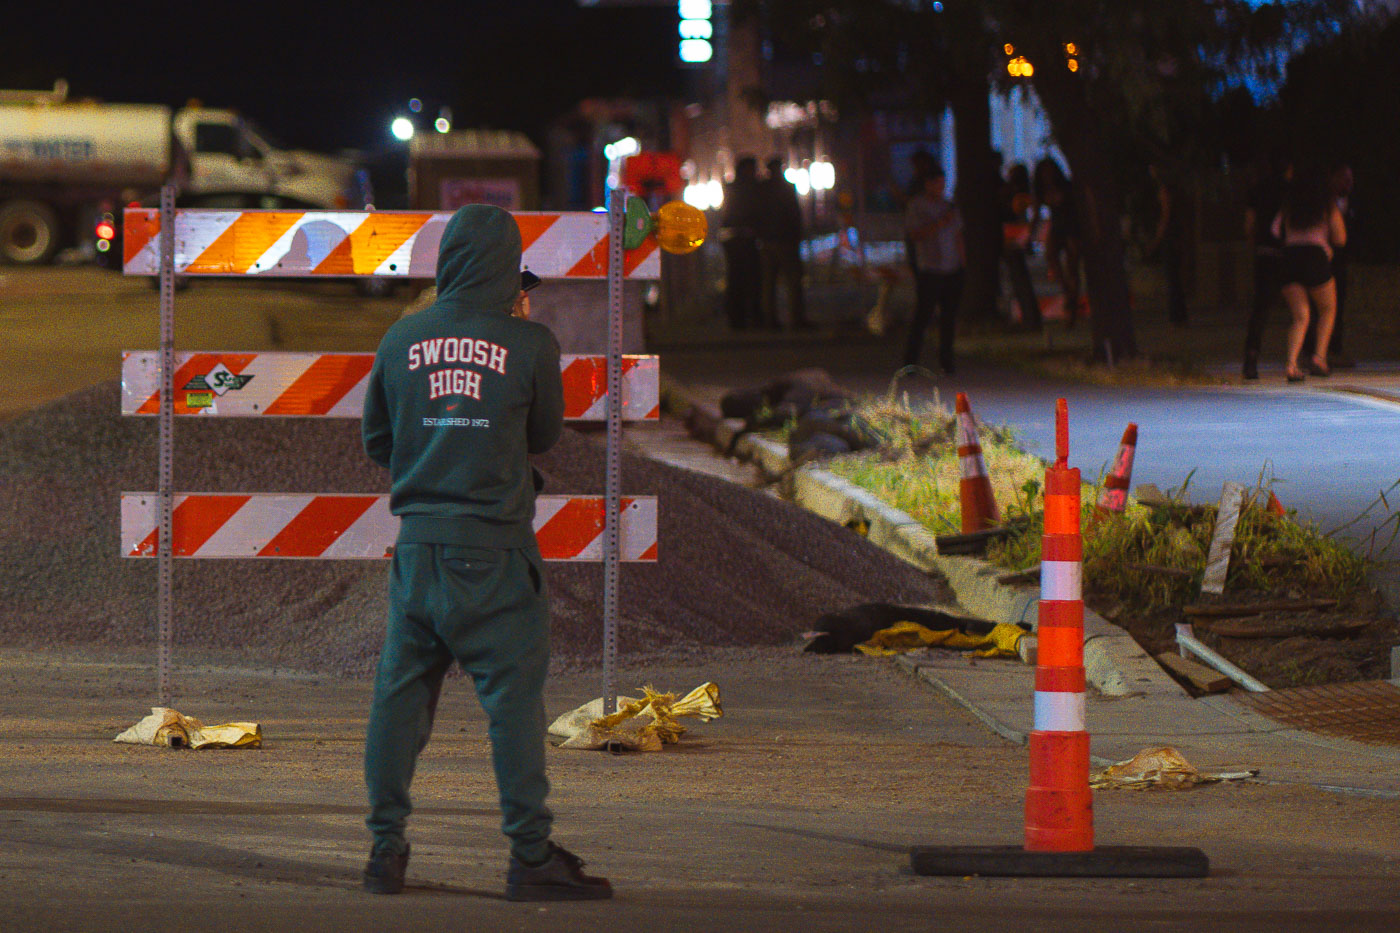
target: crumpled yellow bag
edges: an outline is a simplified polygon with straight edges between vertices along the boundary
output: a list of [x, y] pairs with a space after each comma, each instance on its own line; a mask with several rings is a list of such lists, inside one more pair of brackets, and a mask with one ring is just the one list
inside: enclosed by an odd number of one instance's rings
[[114, 738], [117, 743], [149, 745], [174, 748], [210, 749], [227, 748], [260, 748], [262, 741], [261, 725], [251, 722], [238, 722], [206, 726], [193, 717], [186, 716], [173, 709], [154, 706], [149, 715]]
[[976, 657], [1017, 657], [1019, 642], [1026, 632], [1018, 626], [1007, 623], [999, 623], [986, 635], [967, 634], [956, 629], [933, 630], [914, 622], [904, 621], [876, 632], [869, 640], [856, 646], [857, 650], [869, 656], [884, 657], [926, 647], [941, 647], [973, 651]]
[[707, 722], [723, 715], [717, 684], [706, 682], [679, 699], [672, 693], [658, 693], [650, 686], [642, 687], [642, 698], [621, 698], [618, 711], [603, 716], [604, 704], [602, 698], [597, 698], [555, 720], [548, 730], [551, 735], [565, 739], [558, 747], [588, 749], [609, 748], [643, 751], [660, 751], [663, 745], [677, 743], [686, 730], [678, 718], [693, 717]]
[[1242, 772], [1204, 773], [1194, 767], [1173, 747], [1146, 748], [1129, 760], [1116, 763], [1091, 778], [1090, 786], [1095, 788], [1162, 789], [1186, 789], [1202, 784], [1246, 779], [1259, 774], [1257, 769]]

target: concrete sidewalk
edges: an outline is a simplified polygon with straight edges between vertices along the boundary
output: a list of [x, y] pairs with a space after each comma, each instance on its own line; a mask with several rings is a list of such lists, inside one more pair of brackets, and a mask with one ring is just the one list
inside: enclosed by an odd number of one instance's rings
[[[1207, 771], [1260, 770], [1260, 780], [1341, 789], [1365, 795], [1400, 797], [1400, 781], [1396, 777], [1400, 748], [1371, 745], [1305, 732], [1256, 714], [1226, 695], [1193, 700], [1128, 638], [1119, 638], [1112, 653], [1095, 663], [1117, 665], [1119, 670], [1106, 675], [1127, 687], [1122, 696], [1093, 692], [1087, 701], [1092, 753], [1101, 764], [1126, 759], [1145, 748], [1171, 744], [1196, 766]], [[1033, 668], [1011, 662], [977, 660], [935, 651], [929, 657], [905, 656], [898, 664], [967, 709], [988, 728], [1011, 741], [1024, 743], [1033, 726]], [[972, 576], [961, 566], [947, 576], [965, 610], [1000, 622], [1004, 606], [1023, 614], [1034, 589], [988, 594], [989, 581], [969, 585]], [[691, 423], [718, 424], [717, 401], [726, 387], [712, 382], [683, 387], [671, 382], [672, 400], [701, 410]], [[709, 472], [732, 473], [734, 466], [700, 441], [685, 465]], [[739, 449], [761, 453], [771, 474], [782, 468], [781, 454], [749, 443]], [[1089, 621], [1123, 635], [1122, 630], [1088, 612]], [[645, 451], [647, 435], [638, 431], [633, 441]], [[733, 427], [720, 431], [724, 447]], [[676, 442], [671, 439], [671, 456], [676, 457]]]

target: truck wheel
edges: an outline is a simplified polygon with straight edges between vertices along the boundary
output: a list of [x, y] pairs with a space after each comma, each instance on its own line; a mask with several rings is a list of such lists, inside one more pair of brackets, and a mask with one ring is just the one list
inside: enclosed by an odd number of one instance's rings
[[0, 258], [9, 263], [25, 265], [35, 265], [48, 262], [59, 247], [59, 224], [57, 214], [45, 204], [35, 201], [15, 200], [0, 206]]

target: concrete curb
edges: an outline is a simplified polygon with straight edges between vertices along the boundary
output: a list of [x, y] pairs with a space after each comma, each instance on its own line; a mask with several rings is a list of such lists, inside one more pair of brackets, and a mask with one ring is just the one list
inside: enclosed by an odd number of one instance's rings
[[[1000, 571], [977, 558], [939, 554], [934, 536], [912, 517], [832, 473], [810, 465], [794, 470], [782, 444], [756, 434], [743, 434], [743, 421], [723, 418], [717, 410], [694, 399], [691, 393], [662, 375], [662, 396], [669, 410], [684, 418], [693, 434], [740, 458], [754, 462], [770, 479], [786, 478], [792, 500], [826, 519], [862, 532], [871, 542], [925, 572], [938, 572], [946, 578], [962, 607], [974, 615], [996, 622], [1035, 623], [1039, 596], [1037, 587], [1012, 587], [996, 582]], [[1182, 696], [1185, 692], [1124, 630], [1085, 607], [1085, 677], [1101, 694], [1112, 697], [1149, 695]]]

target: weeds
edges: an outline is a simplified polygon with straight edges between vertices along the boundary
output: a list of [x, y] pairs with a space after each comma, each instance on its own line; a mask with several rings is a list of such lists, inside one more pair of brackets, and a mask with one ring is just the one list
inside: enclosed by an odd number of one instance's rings
[[[1145, 611], [1192, 602], [1199, 588], [1215, 524], [1216, 506], [1184, 503], [1195, 471], [1168, 493], [1168, 504], [1148, 508], [1132, 499], [1125, 513], [1098, 515], [1095, 506], [1104, 478], [1083, 485], [1081, 526], [1084, 530], [1084, 575], [1086, 590]], [[915, 518], [935, 534], [957, 533], [961, 528], [960, 485], [955, 415], [936, 403], [913, 409], [905, 398], [896, 398], [893, 385], [888, 396], [860, 401], [855, 410], [889, 441], [881, 450], [841, 456], [828, 461], [824, 467]], [[1234, 590], [1296, 592], [1297, 596], [1346, 598], [1366, 589], [1367, 560], [1293, 514], [1278, 517], [1264, 508], [1274, 480], [1267, 466], [1245, 500], [1232, 552], [1228, 585]], [[981, 426], [981, 440], [993, 490], [1011, 534], [989, 544], [985, 557], [994, 565], [1013, 571], [1032, 569], [1039, 563], [1043, 530], [1042, 480], [1045, 462], [1019, 449], [1010, 428]], [[1400, 517], [1381, 527], [1400, 526]], [[1379, 502], [1388, 507], [1384, 492]]]

